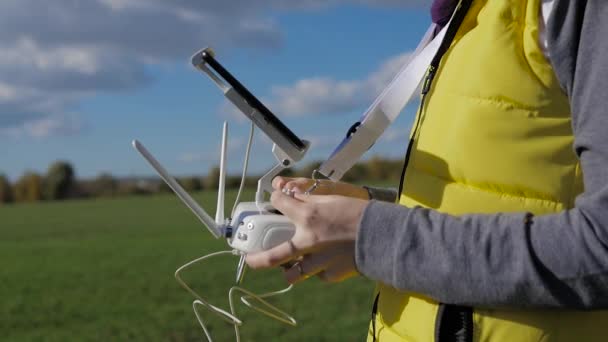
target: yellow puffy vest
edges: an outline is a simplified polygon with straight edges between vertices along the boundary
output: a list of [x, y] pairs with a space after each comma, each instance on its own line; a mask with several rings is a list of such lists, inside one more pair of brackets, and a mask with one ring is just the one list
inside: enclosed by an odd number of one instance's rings
[[[423, 206], [454, 215], [469, 213], [530, 212], [536, 215], [555, 213], [572, 207], [575, 198], [583, 189], [580, 165], [573, 151], [573, 137], [568, 99], [561, 89], [551, 66], [539, 47], [540, 0], [474, 0], [451, 45], [443, 58], [422, 111], [417, 114], [420, 121], [403, 182], [404, 186], [399, 202], [408, 207]], [[584, 311], [479, 309], [475, 308], [473, 315], [474, 341], [608, 341], [602, 325], [608, 323], [608, 311]], [[375, 326], [377, 341], [433, 341], [438, 303], [419, 294], [402, 292], [379, 283], [379, 298]]]

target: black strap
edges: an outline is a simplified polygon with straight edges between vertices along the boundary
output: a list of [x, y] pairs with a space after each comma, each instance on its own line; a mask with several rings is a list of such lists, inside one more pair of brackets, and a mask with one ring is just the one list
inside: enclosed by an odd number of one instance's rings
[[371, 318], [372, 332], [373, 342], [376, 342], [376, 317], [378, 309], [378, 304], [380, 293], [378, 293], [375, 298], [373, 305]]
[[[452, 22], [447, 29], [446, 34], [439, 48], [430, 65], [422, 87], [422, 97], [411, 139], [409, 141], [404, 160], [399, 187], [399, 198], [403, 191], [404, 182], [406, 171], [421, 122], [421, 118], [425, 103], [426, 97], [430, 90], [437, 71], [438, 70], [442, 59], [450, 47], [470, 7], [473, 0], [462, 0], [456, 8]], [[472, 317], [473, 309], [470, 307], [441, 304], [436, 318], [436, 332], [435, 336], [436, 342], [472, 342], [473, 338], [473, 322]], [[377, 307], [378, 294], [374, 307], [374, 311], [372, 317], [374, 320]], [[372, 323], [375, 342], [375, 322]]]
[[430, 65], [422, 87], [422, 97], [418, 111], [418, 113], [412, 136], [408, 143], [403, 165], [399, 187], [399, 191], [398, 196], [401, 196], [403, 190], [405, 173], [409, 162], [410, 156], [421, 121], [421, 118], [427, 94], [430, 90], [432, 83], [439, 68], [441, 60], [451, 45], [470, 7], [473, 0], [461, 0], [461, 1], [455, 10], [454, 17], [448, 28], [439, 48]]

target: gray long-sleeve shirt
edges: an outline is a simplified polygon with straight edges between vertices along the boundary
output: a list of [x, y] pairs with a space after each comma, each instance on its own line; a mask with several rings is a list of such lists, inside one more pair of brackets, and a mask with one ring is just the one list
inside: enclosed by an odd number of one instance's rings
[[556, 0], [554, 10], [547, 27], [547, 35], [551, 61], [562, 86], [569, 98], [573, 115], [574, 149], [580, 160], [584, 176], [585, 191], [576, 199], [575, 208], [555, 214], [534, 217], [529, 225], [525, 223], [525, 213], [470, 214], [458, 217], [423, 208], [410, 208], [375, 200], [370, 202], [363, 214], [356, 245], [356, 264], [360, 272], [370, 278], [402, 290], [425, 294], [443, 303], [487, 307], [521, 307], [589, 309], [608, 309], [608, 0]]

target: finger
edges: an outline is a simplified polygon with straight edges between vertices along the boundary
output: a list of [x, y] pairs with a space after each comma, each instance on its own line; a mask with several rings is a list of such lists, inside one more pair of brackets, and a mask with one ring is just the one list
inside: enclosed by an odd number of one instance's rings
[[294, 192], [294, 198], [302, 202], [307, 202], [314, 201], [317, 197], [317, 195], [306, 194], [303, 192]]
[[304, 188], [305, 189], [308, 187], [295, 184], [290, 184], [288, 183], [285, 187], [292, 191], [290, 192], [293, 194], [302, 194], [306, 191], [302, 189]]
[[293, 178], [287, 177], [278, 176], [273, 179], [272, 184], [273, 189], [278, 190], [280, 190], [284, 188], [287, 183], [293, 180]]
[[285, 184], [284, 187], [294, 192], [298, 193], [302, 193], [311, 186], [314, 182], [313, 180], [306, 178], [294, 178], [296, 179], [292, 179]]
[[297, 193], [293, 196], [298, 196], [297, 199], [295, 197], [289, 196], [279, 191], [274, 191], [271, 195], [270, 199], [272, 206], [278, 210], [283, 214], [289, 218], [295, 223], [300, 222], [309, 214], [310, 210], [305, 204], [306, 204]]
[[294, 284], [321, 272], [331, 264], [332, 260], [335, 256], [335, 252], [329, 249], [319, 253], [307, 254], [303, 256], [302, 260], [298, 262], [300, 266], [296, 265], [284, 271], [284, 274], [286, 279], [289, 283]]
[[266, 251], [246, 255], [246, 264], [253, 269], [271, 268], [285, 263], [292, 259], [296, 258], [303, 254], [298, 248], [297, 249], [291, 240], [283, 243]]

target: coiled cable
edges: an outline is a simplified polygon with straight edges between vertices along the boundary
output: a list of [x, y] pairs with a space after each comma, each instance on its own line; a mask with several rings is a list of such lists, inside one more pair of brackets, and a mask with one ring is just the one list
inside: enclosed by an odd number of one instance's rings
[[[206, 337], [209, 342], [213, 341], [203, 318], [197, 307], [205, 307], [228, 323], [233, 325], [235, 333], [236, 341], [240, 342], [240, 336], [239, 327], [243, 325], [243, 321], [237, 317], [236, 312], [235, 298], [238, 293], [245, 294], [239, 298], [242, 303], [251, 309], [278, 321], [292, 326], [296, 326], [297, 322], [292, 316], [266, 301], [267, 298], [284, 294], [293, 289], [293, 284], [284, 289], [258, 295], [248, 290], [238, 286], [231, 287], [228, 293], [230, 312], [220, 308], [212, 304], [203, 298], [186, 283], [182, 278], [180, 273], [191, 266], [209, 258], [220, 255], [229, 254], [240, 256], [240, 252], [233, 250], [225, 250], [206, 255], [193, 260], [179, 267], [175, 272], [175, 278], [180, 285], [195, 297], [192, 306], [196, 317]], [[253, 305], [252, 300], [260, 304], [258, 305]]]

